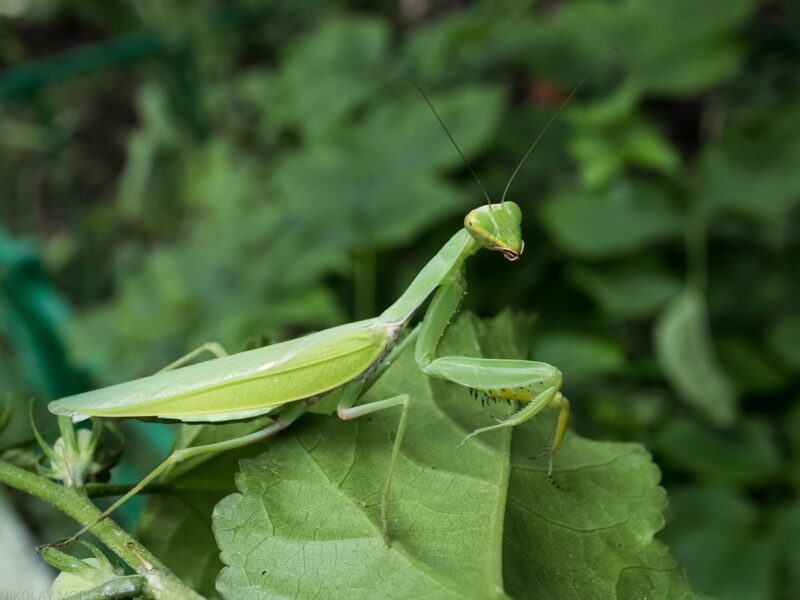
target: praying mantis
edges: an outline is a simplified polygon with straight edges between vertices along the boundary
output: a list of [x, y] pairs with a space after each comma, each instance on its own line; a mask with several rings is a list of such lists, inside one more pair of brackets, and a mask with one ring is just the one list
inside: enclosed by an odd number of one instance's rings
[[[554, 436], [545, 453], [550, 455], [548, 478], [552, 475], [553, 457], [567, 432], [571, 404], [561, 392], [562, 374], [555, 366], [535, 361], [436, 355], [438, 347], [466, 291], [465, 262], [482, 248], [498, 252], [509, 261], [519, 260], [525, 247], [521, 234], [522, 211], [518, 204], [504, 200], [512, 179], [556, 116], [573, 95], [570, 95], [544, 128], [512, 174], [500, 203], [491, 203], [484, 189], [488, 203], [470, 211], [464, 219], [464, 225], [426, 264], [399, 298], [377, 317], [335, 327], [292, 340], [228, 356], [218, 344], [205, 344], [154, 375], [50, 402], [49, 411], [79, 421], [92, 417], [158, 419], [191, 423], [200, 422], [221, 423], [270, 415], [272, 422], [258, 431], [220, 442], [176, 450], [100, 515], [96, 522], [106, 517], [173, 465], [199, 455], [213, 454], [241, 447], [269, 438], [290, 426], [324, 396], [338, 389], [340, 393], [336, 414], [345, 422], [387, 409], [400, 408], [400, 414], [380, 498], [380, 519], [385, 542], [388, 546], [387, 499], [413, 400], [406, 392], [362, 405], [357, 402], [400, 353], [413, 344], [416, 365], [428, 377], [466, 387], [485, 400], [504, 399], [517, 404], [518, 409], [504, 419], [470, 432], [460, 444], [477, 435], [522, 424], [547, 408], [559, 410]], [[413, 315], [433, 296], [421, 323], [408, 336], [402, 337]], [[214, 359], [186, 366], [189, 361], [205, 350], [216, 355]], [[427, 97], [420, 91], [464, 161], [464, 156]], [[92, 522], [66, 541], [75, 539], [94, 526]]]

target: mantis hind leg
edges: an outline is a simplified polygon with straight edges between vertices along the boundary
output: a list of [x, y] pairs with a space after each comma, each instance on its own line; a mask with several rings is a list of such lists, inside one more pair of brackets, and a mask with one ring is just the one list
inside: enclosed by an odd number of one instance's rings
[[352, 407], [358, 397], [363, 387], [363, 382], [353, 382], [345, 391], [337, 409], [337, 414], [341, 420], [352, 420], [379, 411], [394, 407], [401, 406], [401, 413], [393, 445], [385, 482], [381, 492], [380, 517], [383, 533], [384, 543], [389, 546], [390, 541], [386, 511], [388, 496], [397, 459], [407, 425], [410, 406], [410, 397], [406, 394], [402, 394], [386, 399]]
[[185, 448], [174, 451], [160, 464], [103, 512], [91, 523], [80, 529], [77, 533], [56, 545], [65, 545], [72, 542], [88, 531], [97, 523], [107, 517], [161, 475], [173, 465], [194, 457], [209, 454], [215, 454], [249, 445], [268, 438], [289, 426], [307, 410], [307, 406], [301, 402], [295, 402], [287, 406], [269, 426], [244, 436], [205, 445]]
[[221, 358], [228, 355], [227, 351], [218, 342], [207, 342], [187, 353], [161, 369], [157, 372], [162, 372], [172, 370], [178, 368], [187, 364], [197, 356], [205, 352], [208, 352], [212, 354], [217, 358]]
[[[190, 363], [197, 357], [207, 352], [217, 358], [228, 356], [228, 353], [220, 343], [212, 341], [203, 344], [156, 371], [156, 373], [160, 373], [180, 368]], [[181, 422], [178, 432], [173, 439], [173, 444], [180, 439], [187, 428], [196, 427], [198, 426]], [[134, 423], [127, 425], [139, 433], [137, 434], [146, 438], [148, 437], [141, 423]]]

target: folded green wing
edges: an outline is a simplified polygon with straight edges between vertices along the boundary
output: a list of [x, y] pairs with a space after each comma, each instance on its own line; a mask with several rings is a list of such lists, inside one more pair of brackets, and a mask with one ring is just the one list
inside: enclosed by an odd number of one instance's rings
[[290, 341], [157, 374], [136, 380], [60, 399], [49, 404], [50, 412], [75, 418], [90, 416], [121, 417], [154, 417], [187, 421], [221, 421], [238, 419], [266, 413], [279, 405], [324, 393], [359, 376], [378, 359], [386, 347], [388, 336], [387, 331], [372, 319], [323, 331]]

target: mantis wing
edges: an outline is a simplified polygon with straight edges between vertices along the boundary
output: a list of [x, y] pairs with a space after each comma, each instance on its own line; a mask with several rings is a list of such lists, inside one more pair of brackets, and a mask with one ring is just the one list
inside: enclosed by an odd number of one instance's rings
[[187, 421], [224, 421], [246, 418], [269, 412], [277, 406], [327, 392], [359, 376], [378, 360], [387, 346], [389, 333], [372, 319], [326, 330], [293, 340], [161, 373], [124, 383], [64, 398], [50, 403], [48, 407], [53, 414], [70, 416], [77, 421], [90, 416], [160, 418]]

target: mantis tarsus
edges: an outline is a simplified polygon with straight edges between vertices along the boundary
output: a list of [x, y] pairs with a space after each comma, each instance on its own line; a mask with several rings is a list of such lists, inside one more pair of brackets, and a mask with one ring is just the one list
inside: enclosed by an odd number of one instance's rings
[[[403, 348], [415, 343], [415, 361], [425, 376], [465, 386], [486, 398], [501, 398], [518, 403], [520, 409], [503, 420], [471, 432], [463, 442], [476, 435], [521, 424], [548, 407], [560, 410], [553, 439], [548, 449], [552, 473], [552, 458], [568, 429], [569, 403], [559, 390], [563, 379], [559, 369], [541, 362], [452, 356], [436, 357], [437, 348], [465, 292], [464, 266], [466, 259], [482, 248], [498, 251], [511, 262], [517, 260], [525, 249], [520, 230], [522, 211], [516, 203], [504, 200], [469, 211], [461, 228], [424, 267], [397, 301], [377, 317], [336, 327], [293, 340], [228, 356], [217, 344], [207, 344], [151, 376], [50, 402], [50, 412], [80, 420], [91, 417], [124, 418], [153, 418], [186, 422], [224, 422], [266, 415], [274, 416], [271, 424], [260, 430], [234, 439], [176, 451], [101, 514], [107, 516], [174, 464], [201, 454], [216, 453], [248, 445], [271, 436], [289, 426], [325, 394], [342, 387], [337, 412], [339, 419], [350, 420], [396, 406], [402, 409], [381, 494], [380, 515], [385, 541], [389, 541], [386, 506], [394, 468], [405, 430], [412, 399], [405, 393], [366, 404], [356, 404], [367, 388], [375, 381]], [[414, 314], [434, 294], [420, 327], [400, 342], [401, 336]], [[203, 351], [213, 352], [218, 358], [189, 366], [183, 365]], [[77, 533], [72, 540], [91, 528], [91, 524]]]

